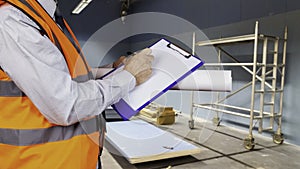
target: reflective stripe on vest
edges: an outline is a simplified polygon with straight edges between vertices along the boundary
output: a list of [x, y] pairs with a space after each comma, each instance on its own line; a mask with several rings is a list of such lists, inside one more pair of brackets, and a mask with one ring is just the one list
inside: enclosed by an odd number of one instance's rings
[[25, 96], [25, 94], [17, 87], [13, 81], [0, 81], [0, 97], [10, 97]]
[[30, 130], [26, 129], [10, 129], [0, 128], [0, 136], [6, 136], [4, 137], [0, 137], [0, 143], [5, 144], [19, 146], [27, 146], [37, 144], [41, 144], [50, 142], [54, 142], [71, 139], [72, 137], [84, 134], [90, 134], [96, 131], [97, 131], [96, 120], [96, 118], [94, 118], [89, 120], [78, 123], [68, 126], [54, 126], [49, 128], [41, 129], [34, 129]]
[[[7, 75], [7, 74], [0, 69], [0, 168], [16, 168], [29, 169], [36, 168], [47, 169], [51, 168], [56, 169], [83, 169], [96, 168], [97, 158], [99, 151], [99, 133], [96, 129], [100, 127], [96, 122], [95, 118], [87, 121], [78, 123], [68, 126], [59, 126], [49, 123], [47, 119], [43, 116], [31, 101], [15, 84]], [[65, 58], [71, 76], [74, 81], [80, 82], [84, 82], [92, 78], [91, 72], [82, 55], [80, 47], [75, 37], [73, 37], [76, 47], [74, 47], [71, 41], [66, 37], [62, 31], [36, 0], [0, 0], [0, 5], [9, 4], [19, 9], [36, 23], [45, 34], [61, 51]]]

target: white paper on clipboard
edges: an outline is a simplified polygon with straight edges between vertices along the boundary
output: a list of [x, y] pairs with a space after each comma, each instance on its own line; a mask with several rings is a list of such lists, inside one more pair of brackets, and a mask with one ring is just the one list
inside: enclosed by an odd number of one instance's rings
[[[177, 46], [171, 43], [165, 39], [161, 39], [149, 48], [153, 50], [151, 54], [155, 57], [152, 66], [152, 76], [145, 82], [136, 87], [124, 98], [123, 98], [117, 103], [111, 106], [125, 119], [128, 119], [137, 113], [143, 108], [153, 101], [168, 90], [190, 74], [204, 64], [199, 58], [188, 53]], [[123, 69], [121, 66], [119, 69]]]

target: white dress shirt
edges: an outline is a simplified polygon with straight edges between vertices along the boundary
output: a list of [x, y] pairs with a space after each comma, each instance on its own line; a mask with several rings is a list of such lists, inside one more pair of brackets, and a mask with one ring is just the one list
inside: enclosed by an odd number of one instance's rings
[[[40, 28], [23, 13], [17, 9], [9, 5], [5, 5], [0, 8], [0, 66], [9, 76], [15, 83], [31, 100], [49, 122], [60, 125], [69, 125], [79, 121], [99, 114], [107, 107], [116, 102], [134, 88], [135, 84], [135, 78], [128, 72], [124, 70], [113, 77], [105, 80], [90, 80], [83, 83], [79, 83], [72, 80], [66, 63], [64, 57], [58, 49], [46, 36], [42, 36], [38, 30]], [[38, 0], [48, 13], [53, 16], [56, 6], [53, 0]]]

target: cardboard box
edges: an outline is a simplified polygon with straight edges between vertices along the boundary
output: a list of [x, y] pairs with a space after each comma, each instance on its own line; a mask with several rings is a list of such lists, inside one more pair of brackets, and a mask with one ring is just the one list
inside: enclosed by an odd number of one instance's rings
[[171, 112], [169, 109], [168, 111], [160, 112], [158, 117], [157, 118], [156, 122], [158, 123], [156, 124], [163, 125], [169, 125], [174, 123], [175, 121], [175, 111], [171, 110]]

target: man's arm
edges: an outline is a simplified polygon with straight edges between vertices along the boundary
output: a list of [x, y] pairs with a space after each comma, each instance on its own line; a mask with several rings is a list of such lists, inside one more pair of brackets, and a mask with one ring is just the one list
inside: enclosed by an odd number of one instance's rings
[[123, 71], [110, 79], [102, 80], [92, 80], [82, 83], [78, 83], [72, 80], [69, 74], [67, 66], [63, 56], [47, 37], [41, 35], [36, 29], [21, 22], [16, 15], [7, 14], [5, 19], [1, 18], [0, 31], [0, 65], [20, 89], [26, 94], [45, 117], [52, 123], [63, 125], [68, 125], [89, 117], [99, 114], [108, 106], [116, 102], [134, 88], [135, 84], [135, 79], [128, 71]]

